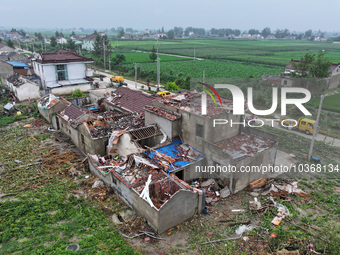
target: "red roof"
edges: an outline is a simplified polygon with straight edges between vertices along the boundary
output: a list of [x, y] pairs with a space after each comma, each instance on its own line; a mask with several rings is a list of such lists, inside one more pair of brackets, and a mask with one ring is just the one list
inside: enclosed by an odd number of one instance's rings
[[156, 98], [154, 96], [150, 95], [138, 90], [133, 90], [126, 87], [119, 87], [115, 92], [116, 96], [112, 99], [111, 103], [119, 106], [133, 112], [143, 113], [144, 111], [144, 107], [147, 105], [152, 105], [152, 101]]
[[36, 61], [44, 64], [47, 63], [59, 63], [78, 62], [93, 62], [93, 59], [79, 55], [75, 50], [73, 51], [68, 50], [64, 49], [61, 49], [53, 53], [40, 53], [41, 58]]
[[97, 34], [91, 34], [91, 35], [84, 37], [83, 40], [93, 41], [97, 39], [95, 38], [99, 35]]
[[65, 116], [68, 121], [72, 121], [77, 119], [84, 114], [85, 114], [85, 111], [82, 110], [76, 106], [72, 104], [71, 104], [65, 108], [61, 111], [58, 113], [65, 118]]

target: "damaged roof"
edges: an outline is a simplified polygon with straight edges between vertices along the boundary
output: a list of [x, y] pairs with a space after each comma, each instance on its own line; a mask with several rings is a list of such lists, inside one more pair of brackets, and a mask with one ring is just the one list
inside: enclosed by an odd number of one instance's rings
[[71, 104], [67, 106], [62, 110], [58, 113], [64, 120], [71, 122], [76, 120], [85, 114], [86, 114], [86, 111], [83, 109], [75, 105]]
[[53, 53], [40, 53], [40, 58], [36, 60], [38, 62], [43, 64], [52, 63], [60, 63], [79, 62], [93, 62], [92, 58], [85, 57], [78, 54], [76, 50], [72, 50], [61, 49]]
[[128, 113], [120, 114], [116, 112], [105, 112], [100, 116], [95, 119], [87, 119], [85, 123], [90, 132], [91, 136], [95, 138], [104, 137], [109, 135], [112, 130], [121, 130], [125, 129], [129, 130], [137, 128], [144, 126], [144, 117], [136, 113]]
[[[150, 151], [147, 151], [146, 154], [149, 158], [165, 167], [171, 171], [181, 168], [190, 164], [197, 161], [201, 160], [204, 156], [203, 154], [187, 144], [185, 144], [180, 140], [176, 140], [170, 144]], [[165, 159], [166, 163], [163, 159]]]
[[157, 107], [151, 106], [145, 106], [145, 110], [153, 113], [157, 115], [173, 121], [181, 118], [181, 115], [175, 112], [169, 110], [163, 109]]
[[129, 111], [134, 112], [143, 113], [144, 111], [144, 107], [147, 105], [151, 105], [153, 100], [155, 99], [155, 96], [142, 92], [142, 91], [130, 89], [124, 86], [122, 86], [115, 91], [116, 96], [115, 96], [112, 100], [110, 96], [107, 100], [108, 102], [118, 106]]
[[39, 107], [43, 107], [47, 109], [49, 109], [61, 101], [67, 104], [71, 104], [71, 103], [62, 97], [54, 96], [53, 94], [49, 94], [38, 100], [38, 105]]
[[222, 148], [224, 152], [225, 152], [235, 160], [240, 160], [246, 157], [252, 156], [271, 147], [275, 142], [275, 141], [258, 136], [243, 133], [243, 134], [226, 139], [215, 144]]
[[[193, 90], [191, 91], [187, 91], [178, 95], [165, 97], [163, 98], [158, 98], [157, 100], [164, 105], [172, 107], [186, 111], [194, 114], [201, 115], [202, 103], [202, 93]], [[216, 106], [214, 100], [208, 96], [207, 99], [207, 115], [204, 116], [211, 116], [225, 112], [228, 112], [232, 110], [232, 104], [233, 104], [232, 100], [221, 98], [222, 107], [218, 101]]]

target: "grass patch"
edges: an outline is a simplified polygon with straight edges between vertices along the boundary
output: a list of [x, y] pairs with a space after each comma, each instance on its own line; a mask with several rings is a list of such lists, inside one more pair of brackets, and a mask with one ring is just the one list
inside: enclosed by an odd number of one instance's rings
[[[336, 112], [340, 112], [340, 94], [336, 94], [334, 95], [325, 97], [322, 105], [322, 109], [325, 110]], [[314, 98], [307, 103], [315, 107], [319, 107], [320, 102], [320, 98]]]

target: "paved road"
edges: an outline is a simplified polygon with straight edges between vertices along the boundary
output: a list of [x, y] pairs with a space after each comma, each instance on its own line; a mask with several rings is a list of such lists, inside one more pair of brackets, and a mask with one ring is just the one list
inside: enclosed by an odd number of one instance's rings
[[[322, 141], [330, 145], [340, 148], [340, 139], [335, 138], [323, 135], [323, 134], [318, 133], [315, 138], [315, 140], [320, 141]], [[275, 120], [274, 123], [274, 128], [277, 128], [281, 130], [299, 135], [309, 139], [312, 139], [313, 136], [312, 135], [308, 135], [302, 132], [298, 131], [290, 130], [283, 128], [277, 120]], [[264, 123], [270, 126], [272, 125], [272, 119], [268, 119], [262, 118], [260, 119], [264, 121]]]
[[[143, 85], [145, 90], [146, 88], [147, 90], [147, 84], [139, 83], [140, 82], [135, 83], [135, 81], [129, 80], [128, 80], [124, 78], [124, 81], [128, 84], [127, 86], [132, 89], [133, 89], [141, 90]], [[103, 80], [103, 82], [100, 82], [100, 87], [103, 88], [106, 86], [107, 86], [111, 83], [109, 79], [115, 75], [113, 75], [105, 72], [99, 71], [94, 72], [97, 74], [101, 74], [106, 76]], [[156, 87], [150, 86], [152, 91], [156, 91], [157, 89]], [[164, 89], [162, 84], [159, 91], [163, 91]]]

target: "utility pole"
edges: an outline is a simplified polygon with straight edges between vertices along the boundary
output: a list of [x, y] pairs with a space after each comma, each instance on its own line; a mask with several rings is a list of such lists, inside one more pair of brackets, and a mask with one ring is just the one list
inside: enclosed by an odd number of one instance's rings
[[137, 63], [135, 63], [135, 87], [137, 90]]
[[33, 48], [33, 52], [35, 52], [34, 45], [34, 43], [32, 43]]
[[111, 60], [109, 60], [109, 72], [111, 72]]
[[309, 151], [308, 158], [309, 162], [311, 159], [311, 158], [313, 150], [315, 138], [317, 134], [317, 132], [319, 128], [319, 119], [321, 111], [323, 101], [325, 96], [328, 96], [326, 95], [321, 95], [320, 103], [317, 115], [316, 123], [315, 123], [313, 135]]
[[103, 47], [104, 61], [104, 72], [106, 69], [106, 57], [105, 54], [106, 56], [105, 51], [105, 41], [103, 38]]
[[159, 51], [159, 41], [157, 38], [157, 91], [159, 90], [160, 86], [160, 66]]
[[203, 69], [203, 83], [205, 83], [205, 71]]
[[43, 51], [44, 50], [43, 47], [42, 41], [40, 41], [41, 43], [41, 50]]
[[196, 46], [194, 44], [194, 60], [196, 60]]

